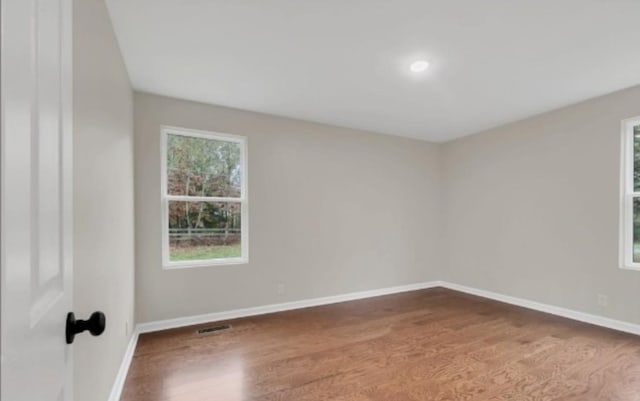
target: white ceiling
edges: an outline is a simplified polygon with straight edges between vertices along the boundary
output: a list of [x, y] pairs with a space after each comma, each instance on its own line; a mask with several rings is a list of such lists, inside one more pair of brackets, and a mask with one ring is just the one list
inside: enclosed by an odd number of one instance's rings
[[[134, 89], [163, 95], [371, 131], [436, 141], [445, 141], [640, 83], [640, 0], [225, 0], [106, 0]], [[408, 65], [417, 58], [428, 58], [432, 66], [424, 76], [417, 77], [409, 72]]]

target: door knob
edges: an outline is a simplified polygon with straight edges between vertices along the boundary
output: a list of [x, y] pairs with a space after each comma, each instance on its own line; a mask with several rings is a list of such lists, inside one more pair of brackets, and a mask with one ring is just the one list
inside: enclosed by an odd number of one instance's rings
[[87, 320], [76, 319], [74, 313], [70, 311], [67, 315], [66, 326], [66, 344], [72, 344], [76, 335], [87, 330], [94, 336], [98, 336], [104, 332], [106, 324], [106, 318], [103, 312], [97, 311], [92, 313], [89, 319]]

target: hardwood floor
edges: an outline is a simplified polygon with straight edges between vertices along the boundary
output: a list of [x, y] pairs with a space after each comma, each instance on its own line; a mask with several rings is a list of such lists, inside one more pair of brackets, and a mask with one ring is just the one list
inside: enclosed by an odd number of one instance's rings
[[640, 337], [626, 334], [443, 289], [437, 288], [319, 307], [227, 321], [233, 329], [200, 336], [195, 334], [196, 329], [210, 324], [141, 335], [123, 391], [122, 401], [239, 401], [270, 400], [400, 401], [435, 400], [511, 400], [640, 401]]

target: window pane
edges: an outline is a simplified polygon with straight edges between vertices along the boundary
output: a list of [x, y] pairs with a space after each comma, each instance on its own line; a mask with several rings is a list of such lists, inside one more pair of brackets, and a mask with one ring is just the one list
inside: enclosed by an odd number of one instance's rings
[[634, 191], [640, 191], [640, 125], [633, 127], [634, 133], [633, 147], [634, 157], [634, 169], [633, 173], [634, 177]]
[[168, 194], [173, 195], [236, 197], [241, 197], [241, 179], [240, 144], [228, 141], [168, 134], [167, 139], [167, 184]]
[[185, 261], [236, 258], [241, 257], [241, 204], [233, 202], [199, 202], [169, 201], [169, 245], [170, 261]]

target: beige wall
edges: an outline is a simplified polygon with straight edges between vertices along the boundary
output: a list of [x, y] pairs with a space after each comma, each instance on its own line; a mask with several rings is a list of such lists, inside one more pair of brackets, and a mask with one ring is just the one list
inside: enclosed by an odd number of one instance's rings
[[[640, 309], [633, 306], [640, 291], [640, 273], [618, 269], [618, 209], [620, 120], [640, 115], [640, 87], [636, 87], [441, 145], [362, 132], [144, 94], [136, 94], [136, 220], [137, 272], [136, 303], [139, 322], [144, 322], [438, 279], [640, 324]], [[164, 271], [161, 266], [159, 125], [163, 124], [239, 134], [249, 136], [249, 153], [251, 260], [249, 265]], [[608, 296], [608, 306], [597, 306], [598, 293]], [[277, 295], [277, 284], [285, 283], [286, 293]]]
[[[135, 94], [136, 200], [136, 309], [138, 322], [144, 322], [317, 297], [419, 282], [433, 279], [435, 270], [439, 265], [439, 172], [438, 147], [430, 143], [368, 133], [145, 94]], [[163, 270], [161, 265], [160, 180], [160, 128], [162, 124], [243, 135], [247, 136], [249, 149], [250, 263], [245, 265], [169, 270]], [[285, 294], [278, 295], [278, 283], [285, 284]]]
[[107, 400], [131, 334], [131, 329], [134, 322], [133, 309], [134, 241], [133, 176], [133, 95], [103, 0], [75, 0], [74, 5], [74, 219], [74, 310], [78, 317], [86, 318], [95, 310], [104, 311], [107, 317], [107, 329], [101, 337], [95, 337], [85, 334], [78, 336], [74, 345], [75, 399], [85, 401], [102, 401]]
[[[443, 176], [443, 208], [445, 220], [445, 271], [442, 278], [456, 283], [640, 324], [640, 273], [618, 269], [619, 169], [621, 120], [640, 115], [640, 86], [599, 98], [445, 144], [442, 148]], [[598, 307], [597, 294], [608, 295], [609, 307]]]

